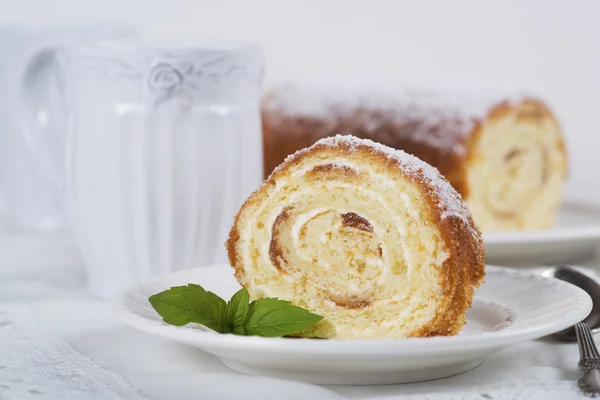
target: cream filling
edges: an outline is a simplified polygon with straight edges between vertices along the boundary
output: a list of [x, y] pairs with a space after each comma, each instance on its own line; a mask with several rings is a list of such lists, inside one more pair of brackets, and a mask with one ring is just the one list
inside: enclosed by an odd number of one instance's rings
[[[321, 207], [300, 216], [292, 228], [292, 235], [295, 247], [299, 248], [299, 232], [306, 222], [318, 214], [327, 211], [327, 208]], [[412, 250], [405, 240], [400, 239], [400, 245], [405, 258], [407, 273], [410, 278], [415, 271], [411, 257]], [[373, 190], [365, 189], [364, 192], [381, 208], [393, 215], [390, 211], [394, 208], [377, 192]], [[391, 280], [398, 280], [402, 278], [393, 274], [389, 265], [385, 264], [382, 274], [377, 283], [382, 284]], [[401, 201], [405, 209], [414, 218], [417, 213], [408, 195], [401, 193], [397, 199]], [[293, 204], [306, 197], [306, 193], [310, 191], [310, 185], [303, 190], [294, 192], [287, 199], [289, 204]], [[268, 215], [269, 226], [273, 226], [278, 215], [284, 210], [285, 206], [281, 204], [278, 208], [274, 208]], [[356, 189], [353, 185], [334, 181], [326, 183], [327, 189], [340, 188]], [[401, 239], [405, 233], [404, 224], [399, 216], [394, 216], [394, 224]], [[303, 176], [319, 163], [305, 165], [302, 169], [297, 170], [291, 175], [295, 178]], [[262, 252], [263, 262], [267, 265], [271, 264], [269, 257], [269, 240], [263, 244]], [[383, 180], [381, 176], [369, 174], [370, 179], [383, 186], [389, 187], [394, 184], [387, 180]], [[360, 166], [351, 162], [341, 162], [337, 160], [335, 165], [348, 167], [358, 171], [362, 170]], [[450, 256], [447, 252], [442, 252], [435, 261], [439, 266]], [[247, 226], [244, 232], [245, 240], [251, 239], [253, 233], [253, 226]], [[368, 214], [366, 218], [373, 226], [375, 232], [381, 232], [381, 229]], [[358, 211], [350, 208], [344, 208], [336, 211], [340, 214]], [[257, 212], [260, 216], [268, 204], [264, 204]], [[293, 276], [287, 275], [283, 278], [289, 281], [295, 280]], [[275, 196], [281, 192], [282, 186], [275, 188]], [[386, 258], [387, 248], [383, 247], [383, 258]], [[324, 263], [327, 270], [331, 268], [330, 264]], [[249, 284], [252, 288], [255, 283], [252, 279]], [[248, 250], [245, 254], [245, 258], [249, 257]], [[304, 256], [305, 261], [313, 261]], [[276, 297], [276, 294], [268, 294]], [[399, 298], [398, 296], [390, 299]]]
[[[325, 181], [313, 180], [308, 184], [302, 184], [307, 173], [315, 167], [332, 161], [316, 159], [305, 163], [291, 174], [291, 178], [281, 180], [276, 187], [271, 187], [266, 200], [252, 210], [252, 214], [240, 232], [242, 242], [251, 244], [243, 247], [244, 268], [257, 270], [266, 268], [271, 271], [272, 278], [266, 278], [259, 273], [249, 273], [246, 285], [255, 298], [263, 296], [289, 298], [291, 292], [297, 289], [298, 282], [308, 276], [308, 285], [302, 299], [311, 309], [318, 310], [324, 307], [359, 318], [367, 311], [361, 310], [340, 311], [334, 301], [322, 299], [319, 294], [327, 290], [337, 292], [341, 295], [359, 295], [366, 292], [372, 299], [371, 305], [380, 307], [406, 305], [398, 315], [399, 319], [383, 320], [375, 323], [399, 324], [400, 319], [411, 316], [415, 309], [422, 309], [426, 306], [421, 297], [413, 297], [414, 293], [422, 291], [435, 294], [440, 289], [438, 285], [437, 270], [450, 255], [444, 246], [430, 247], [429, 241], [440, 242], [439, 232], [422, 221], [420, 214], [422, 197], [416, 188], [411, 187], [411, 183], [397, 181], [384, 174], [373, 173], [362, 165], [346, 160], [335, 160], [334, 165], [342, 165], [368, 175], [368, 186], [362, 184], [356, 185], [337, 180]], [[323, 260], [314, 263], [308, 253], [302, 251], [300, 233], [312, 218], [333, 209], [338, 214], [355, 213], [369, 221], [381, 246], [381, 258], [366, 258], [365, 270], [377, 272], [375, 277], [364, 282], [360, 274], [346, 280], [337, 278], [345, 267]], [[269, 254], [272, 227], [278, 216], [288, 207], [298, 206], [309, 207], [297, 216], [289, 230], [295, 257], [305, 263], [305, 271], [290, 269], [281, 274], [272, 263]], [[320, 231], [316, 236], [320, 246], [327, 246], [327, 234]], [[264, 221], [262, 228], [257, 230], [257, 221]], [[318, 269], [311, 278], [309, 268]], [[271, 279], [277, 279], [279, 284], [272, 284]], [[257, 251], [259, 258], [252, 256]]]

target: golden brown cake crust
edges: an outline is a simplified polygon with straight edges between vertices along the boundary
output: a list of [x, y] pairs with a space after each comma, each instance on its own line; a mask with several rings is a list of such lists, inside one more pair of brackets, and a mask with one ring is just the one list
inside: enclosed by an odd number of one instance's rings
[[[242, 261], [238, 246], [240, 235], [238, 228], [245, 210], [256, 202], [260, 202], [266, 194], [268, 185], [273, 185], [291, 169], [300, 164], [305, 157], [310, 157], [317, 153], [324, 153], [332, 158], [357, 151], [361, 157], [376, 163], [390, 175], [408, 179], [417, 185], [423, 196], [430, 218], [438, 227], [447, 248], [450, 254], [441, 267], [444, 272], [440, 274], [440, 285], [443, 289], [443, 299], [438, 312], [431, 321], [409, 335], [411, 337], [445, 336], [457, 334], [464, 326], [466, 310], [471, 306], [474, 289], [483, 282], [485, 274], [485, 260], [482, 236], [467, 210], [462, 215], [458, 215], [446, 205], [450, 203], [431, 182], [422, 170], [408, 171], [388, 155], [368, 145], [362, 144], [351, 146], [341, 141], [334, 146], [318, 144], [287, 158], [268, 178], [262, 186], [250, 196], [238, 213], [226, 243], [230, 264], [234, 268], [236, 277], [241, 284], [245, 283]], [[360, 220], [351, 215], [346, 219], [361, 229], [368, 230], [369, 225], [368, 221]], [[365, 299], [357, 301], [353, 306], [368, 306]], [[321, 169], [325, 171], [333, 169], [325, 163]], [[460, 196], [453, 191], [452, 195], [462, 203]]]
[[[478, 140], [483, 123], [500, 119], [513, 111], [514, 105], [507, 100], [498, 99], [496, 103], [492, 102], [484, 115], [473, 115], [461, 110], [455, 110], [451, 107], [425, 106], [418, 112], [413, 113], [406, 110], [412, 106], [408, 101], [398, 108], [390, 108], [370, 106], [336, 107], [335, 101], [322, 105], [327, 110], [332, 110], [325, 116], [317, 113], [313, 115], [293, 112], [272, 104], [278, 102], [278, 97], [287, 95], [284, 90], [267, 93], [263, 100], [262, 119], [265, 177], [290, 154], [311, 145], [321, 138], [328, 137], [341, 133], [372, 140], [396, 149], [401, 149], [436, 167], [465, 199], [469, 193], [466, 172], [466, 168], [473, 154], [472, 150]], [[519, 110], [519, 118], [531, 120], [549, 119], [559, 125], [551, 111], [541, 100], [531, 97], [524, 97], [518, 101]], [[561, 140], [561, 149], [566, 158], [565, 143]], [[451, 151], [451, 148], [461, 148], [465, 151]], [[432, 118], [426, 118], [426, 114], [431, 114]]]

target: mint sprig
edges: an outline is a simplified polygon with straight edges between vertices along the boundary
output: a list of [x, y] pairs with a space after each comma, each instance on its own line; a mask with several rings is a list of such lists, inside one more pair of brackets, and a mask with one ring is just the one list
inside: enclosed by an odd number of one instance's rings
[[195, 323], [203, 325], [219, 333], [232, 333], [238, 335], [270, 337], [279, 337], [293, 334], [301, 331], [320, 321], [323, 317], [291, 304], [291, 302], [272, 298], [262, 298], [249, 302], [249, 293], [245, 287], [236, 292], [228, 302], [211, 292], [207, 291], [197, 284], [190, 284], [186, 286], [177, 286], [151, 296], [149, 302], [155, 310], [163, 319], [165, 323], [177, 326], [183, 326], [189, 323]]

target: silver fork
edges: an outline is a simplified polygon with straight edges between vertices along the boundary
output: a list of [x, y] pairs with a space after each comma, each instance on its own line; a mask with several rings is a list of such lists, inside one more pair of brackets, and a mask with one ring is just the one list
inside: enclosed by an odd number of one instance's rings
[[579, 369], [584, 372], [582, 376], [578, 381], [578, 385], [583, 392], [593, 397], [600, 395], [600, 355], [594, 341], [588, 323], [581, 322], [575, 325], [575, 330], [580, 354]]

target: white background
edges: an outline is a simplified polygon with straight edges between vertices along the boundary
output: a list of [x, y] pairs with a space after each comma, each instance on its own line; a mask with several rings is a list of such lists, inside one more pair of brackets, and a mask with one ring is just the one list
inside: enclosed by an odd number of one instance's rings
[[[281, 0], [0, 0], [0, 21], [32, 24], [85, 23], [92, 20], [112, 20], [130, 24], [149, 34], [178, 36], [239, 38], [261, 42], [267, 55], [267, 83], [307, 73], [327, 74], [355, 79], [373, 75], [395, 79], [436, 82], [449, 80], [518, 82], [546, 97], [562, 121], [566, 131], [571, 159], [570, 196], [596, 199], [600, 203], [600, 0], [437, 0], [338, 0], [302, 0], [293, 2]], [[152, 336], [137, 334], [117, 323], [105, 304], [86, 304], [78, 300], [42, 304], [31, 312], [40, 318], [40, 330], [46, 334], [53, 326], [67, 342], [102, 366], [123, 376], [146, 393], [162, 398], [172, 397], [208, 398], [215, 390], [239, 389], [246, 398], [249, 393], [303, 393], [296, 387], [270, 383], [259, 390], [257, 384], [236, 376], [232, 379], [212, 373], [212, 366], [198, 360], [198, 355], [185, 348]], [[456, 390], [470, 390], [472, 382], [460, 384], [461, 377], [470, 377], [485, 386], [536, 380], [542, 398], [557, 398], [543, 392], [562, 379], [575, 382], [576, 345], [569, 344], [528, 343], [503, 350], [470, 375], [459, 376], [448, 383]], [[19, 285], [9, 281], [0, 291], [0, 301], [25, 299], [13, 294], [27, 287], [37, 296], [42, 291], [30, 283]], [[33, 259], [43, 254], [44, 262], [62, 257], [52, 253], [49, 245], [42, 248], [24, 248]], [[407, 388], [388, 386], [384, 388], [360, 388], [365, 395], [381, 389], [380, 396], [406, 393]], [[8, 253], [10, 243], [0, 240], [3, 268], [13, 263]], [[446, 381], [438, 381], [412, 390], [441, 392]], [[55, 278], [65, 288], [71, 280]], [[33, 359], [39, 356], [39, 347], [35, 347]], [[75, 325], [65, 325], [67, 317]], [[39, 371], [31, 366], [31, 376]]]
[[0, 19], [9, 22], [34, 24], [83, 23], [90, 21], [115, 21], [127, 23], [151, 35], [228, 38], [256, 41], [263, 45], [267, 56], [267, 84], [302, 74], [330, 74], [356, 79], [366, 76], [389, 77], [393, 79], [439, 82], [454, 81], [515, 82], [546, 97], [563, 123], [571, 157], [570, 196], [600, 200], [600, 26], [600, 1], [591, 0], [533, 1], [504, 0], [500, 1], [455, 0], [451, 1], [317, 0], [290, 1], [244, 0], [230, 1], [168, 0], [0, 0]]

